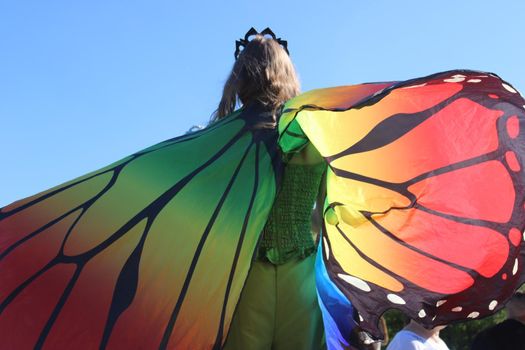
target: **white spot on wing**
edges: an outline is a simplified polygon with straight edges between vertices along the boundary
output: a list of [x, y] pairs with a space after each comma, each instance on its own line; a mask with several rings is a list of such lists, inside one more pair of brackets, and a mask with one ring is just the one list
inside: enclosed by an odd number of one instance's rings
[[437, 300], [436, 307], [439, 307], [448, 301], [446, 300], [439, 300], [438, 302]]
[[518, 269], [518, 259], [516, 258], [514, 262], [514, 265], [512, 270], [512, 274], [515, 275]]
[[426, 314], [425, 310], [421, 309], [418, 314], [419, 317], [422, 318], [426, 317]]
[[489, 311], [490, 309], [491, 311], [495, 309], [498, 304], [498, 301], [496, 300], [492, 300], [490, 303], [488, 309], [489, 307]]
[[373, 94], [373, 96], [376, 96], [384, 92], [385, 89], [384, 88], [380, 90]]
[[472, 312], [466, 317], [471, 318], [477, 318], [479, 316], [479, 312]]
[[391, 302], [395, 304], [403, 305], [406, 304], [405, 300], [399, 296], [395, 294], [388, 294], [387, 297], [387, 299]]
[[422, 84], [414, 85], [405, 87], [402, 89], [409, 89], [413, 88], [422, 87], [426, 85], [426, 83], [424, 83]]
[[324, 248], [325, 250], [325, 254], [327, 261], [329, 258], [329, 246], [327, 241], [325, 237], [323, 237]]
[[358, 314], [360, 322], [363, 322], [364, 320], [361, 314]]
[[453, 77], [448, 79], [444, 79], [444, 82], [452, 82], [450, 83], [461, 82], [465, 80], [465, 78], [464, 77], [456, 76]]
[[454, 307], [451, 311], [455, 312], [459, 312], [462, 311], [462, 307], [460, 306], [456, 306], [458, 307]]
[[517, 91], [513, 88], [507, 84], [503, 83], [502, 82], [502, 86], [508, 91], [512, 93], [517, 93]]
[[481, 82], [481, 79], [470, 79], [466, 81], [469, 83], [477, 83]]
[[359, 289], [366, 292], [370, 292], [371, 290], [370, 286], [364, 281], [356, 277], [345, 274], [338, 274], [338, 277], [345, 281], [346, 282]]

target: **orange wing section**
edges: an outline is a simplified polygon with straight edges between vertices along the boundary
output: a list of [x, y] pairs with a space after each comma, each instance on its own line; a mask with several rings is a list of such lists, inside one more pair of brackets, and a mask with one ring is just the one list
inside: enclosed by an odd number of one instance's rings
[[[411, 317], [428, 326], [487, 315], [497, 310], [520, 284], [524, 282], [525, 246], [522, 232], [525, 228], [525, 177], [523, 163], [525, 159], [525, 136], [521, 131], [525, 122], [525, 101], [514, 88], [493, 74], [466, 70], [445, 72], [422, 78], [390, 84], [365, 84], [344, 88], [315, 91], [288, 104], [293, 113], [285, 114], [280, 141], [286, 151], [301, 145], [300, 138], [307, 138], [320, 152], [329, 165], [321, 262], [331, 282], [318, 281], [324, 291], [332, 285], [357, 308], [361, 317], [360, 325], [379, 337], [377, 323], [380, 315], [389, 308], [400, 308]], [[335, 320], [345, 318], [332, 309], [329, 318]]]

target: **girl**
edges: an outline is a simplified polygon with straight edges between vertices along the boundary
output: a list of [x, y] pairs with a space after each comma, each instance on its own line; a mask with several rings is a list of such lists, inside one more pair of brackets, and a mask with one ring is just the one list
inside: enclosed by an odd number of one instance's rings
[[[317, 196], [320, 203], [323, 197], [318, 194], [326, 164], [313, 147], [307, 147], [286, 161], [282, 184], [262, 234], [258, 249], [234, 315], [224, 349], [319, 349], [324, 346], [321, 314], [317, 302], [314, 277], [315, 245], [311, 232], [310, 214]], [[238, 56], [231, 73], [224, 87], [223, 95], [214, 119], [218, 120], [232, 112], [239, 101], [243, 108], [250, 111], [261, 127], [276, 128], [280, 109], [285, 101], [296, 96], [300, 90], [297, 74], [284, 46], [282, 47], [271, 31], [267, 29], [260, 34], [256, 34], [251, 41], [246, 40], [245, 48]], [[263, 36], [269, 33], [271, 37]]]

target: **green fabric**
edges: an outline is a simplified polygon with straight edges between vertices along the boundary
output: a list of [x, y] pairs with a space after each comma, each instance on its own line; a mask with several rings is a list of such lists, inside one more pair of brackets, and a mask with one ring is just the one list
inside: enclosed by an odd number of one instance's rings
[[325, 349], [321, 311], [318, 304], [315, 286], [315, 275], [314, 271], [315, 254], [303, 259], [294, 259], [282, 265], [275, 265], [269, 262], [261, 261], [255, 261], [252, 266], [231, 323], [230, 330], [225, 343], [224, 350], [314, 350]]
[[118, 349], [216, 349], [222, 344], [247, 275], [258, 243], [279, 186], [274, 170], [280, 169], [277, 130], [267, 125], [274, 120], [256, 106], [233, 113], [201, 130], [161, 142], [98, 170], [0, 209], [0, 304], [0, 349], [46, 348], [51, 349], [99, 348]]
[[318, 191], [322, 175], [326, 167], [325, 162], [309, 165], [288, 163], [285, 169], [281, 189], [277, 196], [263, 231], [257, 257], [261, 260], [267, 260], [275, 264], [282, 264], [296, 257], [303, 258], [312, 254], [316, 250], [311, 231], [311, 213]]

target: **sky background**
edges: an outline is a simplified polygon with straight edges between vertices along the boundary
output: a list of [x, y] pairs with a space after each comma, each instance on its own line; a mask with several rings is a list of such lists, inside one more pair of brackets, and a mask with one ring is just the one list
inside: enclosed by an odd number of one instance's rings
[[279, 36], [288, 41], [288, 47], [301, 79], [303, 91], [317, 88], [377, 81], [404, 80], [456, 68], [466, 68], [493, 72], [525, 92], [525, 0], [459, 0], [421, 1], [386, 0], [221, 1], [214, 0], [134, 1], [91, 0], [87, 1], [12, 1], [0, 0], [0, 146], [2, 158], [0, 169], [0, 207], [99, 168], [148, 146], [183, 133], [194, 124], [205, 124], [220, 100], [221, 89], [234, 61], [235, 40], [241, 38], [251, 26], [261, 30], [268, 26]]

